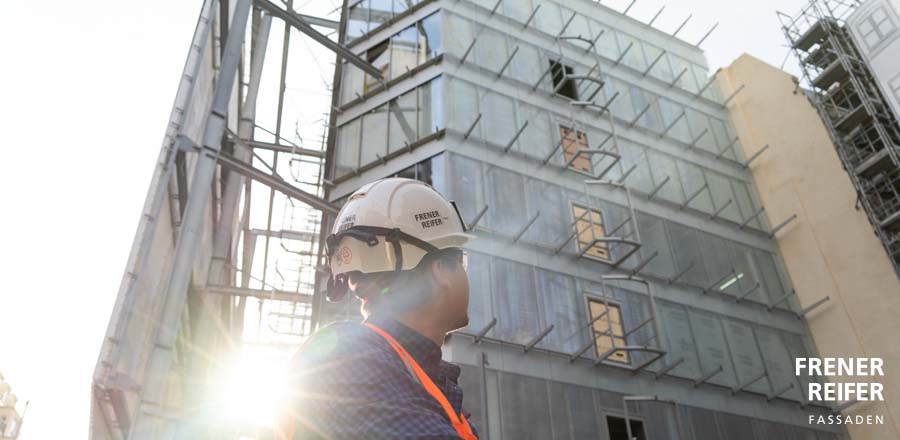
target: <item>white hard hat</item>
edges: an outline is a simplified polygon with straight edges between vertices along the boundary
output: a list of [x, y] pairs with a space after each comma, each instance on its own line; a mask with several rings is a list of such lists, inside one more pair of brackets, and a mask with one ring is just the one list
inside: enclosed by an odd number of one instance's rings
[[[346, 274], [351, 272], [372, 273], [409, 270], [415, 268], [427, 253], [442, 249], [460, 247], [475, 237], [466, 233], [466, 228], [454, 203], [445, 198], [431, 186], [421, 181], [403, 178], [386, 178], [365, 185], [352, 194], [338, 214], [330, 235], [326, 241], [326, 252], [331, 272], [329, 283], [329, 300], [339, 300], [346, 291]], [[335, 284], [345, 283], [334, 290]]]

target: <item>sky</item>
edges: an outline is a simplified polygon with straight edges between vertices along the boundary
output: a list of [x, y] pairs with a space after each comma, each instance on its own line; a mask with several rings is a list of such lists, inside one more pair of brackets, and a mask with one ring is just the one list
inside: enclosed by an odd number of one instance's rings
[[[5, 61], [0, 69], [0, 130], [4, 152], [0, 164], [0, 370], [22, 402], [31, 401], [20, 439], [87, 438], [92, 374], [133, 239], [202, 0], [109, 1], [56, 1], [3, 0], [0, 9], [0, 45]], [[639, 0], [628, 14], [646, 23], [665, 4], [654, 26], [672, 33], [690, 13], [694, 15], [679, 36], [694, 43], [717, 21], [719, 26], [704, 44], [711, 70], [725, 66], [745, 52], [780, 68], [788, 51], [775, 11], [795, 13], [806, 0], [753, 1]], [[322, 92], [320, 77], [294, 87]], [[603, 3], [621, 11], [631, 0], [607, 0]], [[294, 1], [299, 4], [315, 2], [316, 9], [335, 0]], [[797, 73], [797, 61], [790, 57], [785, 69]]]

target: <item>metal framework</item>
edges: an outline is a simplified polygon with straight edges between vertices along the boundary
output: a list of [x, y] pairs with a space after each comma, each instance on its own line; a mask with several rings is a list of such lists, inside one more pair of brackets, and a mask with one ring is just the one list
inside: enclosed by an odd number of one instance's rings
[[847, 25], [847, 20], [860, 3], [853, 0], [813, 0], [794, 16], [778, 13], [784, 33], [802, 69], [803, 85], [808, 88], [811, 100], [817, 108], [834, 142], [839, 157], [857, 192], [859, 205], [863, 208], [877, 235], [883, 244], [896, 272], [900, 275], [900, 149], [900, 123], [889, 107], [872, 73], [860, 53]]
[[[320, 127], [297, 127], [293, 136], [286, 135], [282, 122], [288, 117], [286, 99], [291, 35], [310, 38], [368, 73], [380, 77], [378, 69], [313, 27], [337, 30], [339, 22], [295, 12], [291, 0], [280, 6], [266, 0], [204, 0], [145, 205], [93, 379], [91, 438], [105, 439], [207, 438], [219, 434], [232, 438], [258, 434], [255, 427], [233, 424], [226, 427], [204, 413], [223, 364], [246, 347], [267, 347], [290, 353], [315, 327], [316, 284], [323, 220], [338, 209], [323, 198], [325, 145], [330, 130], [325, 118], [320, 119], [322, 138], [306, 143]], [[273, 18], [284, 24], [276, 99], [261, 99], [264, 67], [278, 62], [266, 63]], [[257, 117], [257, 105], [275, 107], [274, 131], [264, 128]]]

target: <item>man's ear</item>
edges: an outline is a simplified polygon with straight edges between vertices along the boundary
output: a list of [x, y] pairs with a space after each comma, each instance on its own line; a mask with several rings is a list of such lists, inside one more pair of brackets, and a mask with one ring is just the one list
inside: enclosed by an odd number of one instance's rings
[[448, 288], [452, 283], [452, 275], [453, 267], [446, 262], [438, 258], [431, 262], [431, 281], [435, 287], [444, 288]]

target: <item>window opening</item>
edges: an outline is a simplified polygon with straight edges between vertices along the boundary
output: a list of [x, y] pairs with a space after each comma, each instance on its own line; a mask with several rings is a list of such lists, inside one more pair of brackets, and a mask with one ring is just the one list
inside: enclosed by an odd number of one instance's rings
[[610, 440], [647, 440], [644, 430], [643, 422], [639, 420], [629, 419], [629, 424], [631, 428], [631, 434], [632, 438], [628, 439], [628, 430], [627, 430], [624, 418], [612, 416], [606, 416]]
[[[591, 161], [591, 155], [583, 153], [579, 155], [579, 150], [588, 149], [588, 141], [586, 133], [560, 124], [559, 128], [562, 141], [565, 161], [567, 163], [572, 162], [569, 167], [576, 170], [585, 172], [589, 174], [593, 174], [593, 169]], [[574, 161], [571, 160], [576, 156]]]
[[[367, 51], [366, 60], [379, 70], [385, 79], [388, 77], [388, 71], [390, 64], [390, 56], [388, 51], [390, 40], [385, 40]], [[373, 88], [380, 84], [380, 79], [366, 73], [364, 84], [364, 94], [369, 92]]]
[[[589, 298], [589, 309], [596, 351], [597, 356], [600, 357], [604, 355], [615, 347], [621, 347], [626, 345], [621, 309], [619, 305], [591, 298]], [[625, 351], [616, 351], [606, 358], [608, 360], [625, 364], [629, 364], [629, 354]]]
[[578, 93], [577, 86], [574, 80], [570, 79], [569, 76], [573, 74], [574, 71], [572, 67], [550, 59], [551, 75], [554, 88], [557, 94], [578, 101]]
[[595, 240], [605, 238], [605, 226], [601, 212], [597, 210], [587, 208], [573, 204], [573, 212], [575, 219], [575, 225], [577, 238], [578, 250], [588, 255], [605, 260], [609, 260], [609, 250], [605, 242], [598, 242]]

